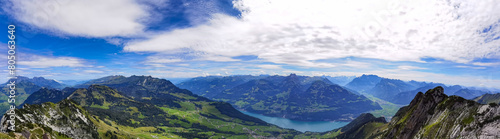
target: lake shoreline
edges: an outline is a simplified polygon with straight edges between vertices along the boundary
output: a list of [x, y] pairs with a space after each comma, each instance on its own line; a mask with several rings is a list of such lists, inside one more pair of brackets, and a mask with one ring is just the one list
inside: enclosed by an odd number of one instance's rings
[[331, 130], [340, 128], [348, 124], [350, 122], [338, 121], [304, 121], [292, 120], [284, 118], [278, 117], [272, 117], [246, 111], [238, 109], [238, 111], [242, 112], [242, 113], [262, 120], [270, 124], [272, 124], [280, 127], [283, 128], [293, 129], [302, 132], [322, 132], [329, 131]]

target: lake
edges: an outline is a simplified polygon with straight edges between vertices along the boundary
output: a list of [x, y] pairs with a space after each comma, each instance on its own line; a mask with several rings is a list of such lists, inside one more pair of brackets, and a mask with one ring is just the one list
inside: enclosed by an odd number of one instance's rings
[[300, 121], [293, 120], [277, 117], [272, 117], [266, 116], [259, 114], [243, 111], [239, 111], [247, 115], [249, 115], [260, 119], [268, 123], [270, 123], [278, 126], [284, 128], [288, 128], [303, 132], [307, 131], [316, 132], [321, 132], [328, 131], [342, 127], [348, 124], [350, 122], [346, 122], [326, 121], [316, 121], [312, 122]]

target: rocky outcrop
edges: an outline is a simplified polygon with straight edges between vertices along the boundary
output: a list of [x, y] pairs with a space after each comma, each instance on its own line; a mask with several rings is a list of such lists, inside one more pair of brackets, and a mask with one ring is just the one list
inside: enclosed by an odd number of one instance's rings
[[[44, 134], [48, 134], [52, 137], [66, 137], [82, 139], [93, 139], [99, 137], [96, 126], [93, 123], [91, 118], [86, 111], [69, 100], [64, 100], [60, 102], [55, 104], [50, 102], [39, 105], [24, 105], [23, 109], [16, 109], [15, 112], [16, 133], [22, 132], [23, 133], [28, 133], [32, 136], [43, 136]], [[7, 131], [8, 124], [6, 120], [6, 115], [4, 115], [2, 119], [2, 131]]]
[[385, 138], [399, 138], [403, 139], [418, 138], [465, 138], [469, 139], [480, 138], [500, 138], [500, 107], [493, 105], [484, 105], [456, 96], [448, 97], [444, 92], [442, 87], [437, 87], [428, 91], [424, 94], [420, 92], [416, 95], [413, 101], [407, 106], [400, 109], [390, 123], [388, 124], [387, 131], [382, 137]]

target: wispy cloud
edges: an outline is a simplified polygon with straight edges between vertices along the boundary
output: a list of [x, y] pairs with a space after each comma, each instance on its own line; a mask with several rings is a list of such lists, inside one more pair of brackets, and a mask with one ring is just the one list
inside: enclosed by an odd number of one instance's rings
[[87, 73], [104, 73], [104, 71], [96, 70], [85, 70], [82, 72]]
[[27, 67], [36, 68], [41, 68], [60, 67], [89, 67], [92, 65], [86, 65], [85, 60], [73, 57], [54, 57], [35, 55], [31, 55], [28, 57], [21, 57], [21, 60], [17, 63], [20, 65], [29, 66]]
[[158, 59], [151, 58], [146, 62], [153, 63], [171, 63], [180, 62], [183, 60], [179, 59], [164, 59], [156, 58]]
[[472, 65], [481, 66], [496, 66], [500, 65], [500, 62], [489, 62], [491, 63], [485, 62], [476, 62], [472, 63]]
[[398, 69], [407, 70], [413, 70], [418, 69], [422, 70], [423, 69], [428, 69], [426, 68], [419, 67], [413, 66], [398, 66]]
[[281, 66], [277, 65], [271, 65], [265, 64], [267, 65], [258, 65], [258, 67], [266, 69], [282, 69]]
[[486, 69], [486, 67], [471, 66], [470, 66], [458, 65], [459, 66], [454, 66], [458, 68], [463, 68], [476, 69]]

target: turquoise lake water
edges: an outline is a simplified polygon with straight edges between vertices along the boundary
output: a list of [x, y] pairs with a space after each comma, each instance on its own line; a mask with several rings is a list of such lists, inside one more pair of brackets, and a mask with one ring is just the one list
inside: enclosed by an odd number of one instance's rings
[[266, 116], [259, 114], [243, 111], [239, 111], [247, 115], [249, 115], [260, 119], [268, 123], [270, 123], [278, 126], [284, 128], [288, 128], [303, 132], [307, 131], [316, 132], [321, 132], [328, 131], [342, 127], [348, 124], [350, 122], [346, 122], [326, 121], [316, 121], [312, 122], [298, 121], [286, 119], [285, 118], [273, 117]]

